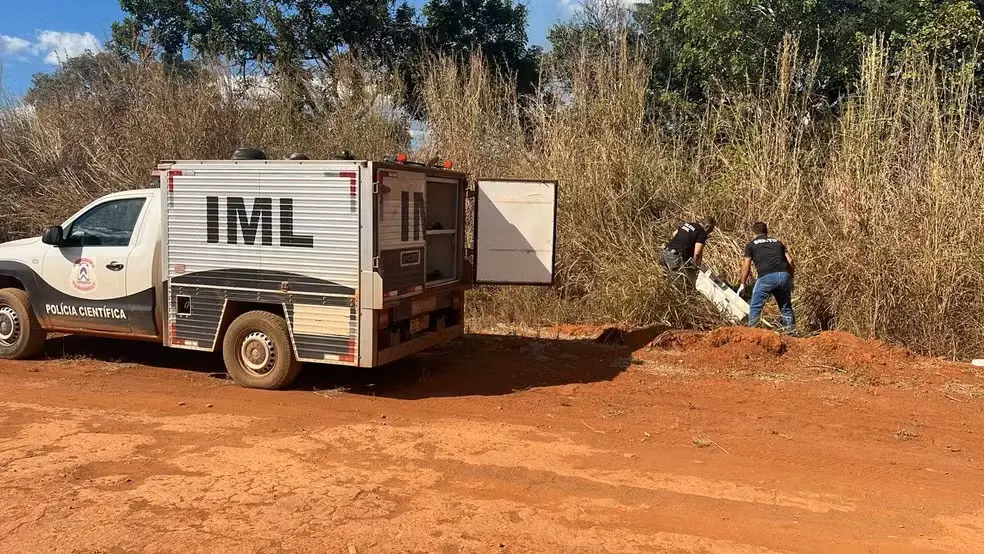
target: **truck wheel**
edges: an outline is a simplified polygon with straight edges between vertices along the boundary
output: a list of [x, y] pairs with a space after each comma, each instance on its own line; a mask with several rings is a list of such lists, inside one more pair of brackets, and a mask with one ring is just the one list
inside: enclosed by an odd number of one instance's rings
[[282, 389], [292, 384], [300, 372], [301, 364], [295, 357], [289, 336], [286, 321], [280, 316], [265, 311], [253, 311], [242, 315], [235, 319], [226, 332], [223, 344], [223, 358], [228, 374], [240, 385], [248, 388], [271, 389]]
[[30, 306], [28, 294], [22, 290], [9, 288], [0, 290], [0, 358], [20, 360], [36, 357], [43, 351], [46, 340], [46, 334]]

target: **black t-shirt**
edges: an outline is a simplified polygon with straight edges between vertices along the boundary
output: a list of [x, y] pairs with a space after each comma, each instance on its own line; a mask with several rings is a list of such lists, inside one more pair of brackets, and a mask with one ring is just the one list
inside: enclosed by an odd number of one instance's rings
[[744, 252], [745, 258], [751, 258], [755, 266], [758, 277], [773, 273], [787, 272], [791, 271], [786, 256], [786, 247], [780, 240], [761, 234], [746, 245]]
[[697, 222], [683, 223], [677, 230], [676, 235], [666, 244], [665, 248], [673, 250], [682, 256], [685, 261], [694, 257], [695, 244], [706, 244], [708, 238], [707, 233], [701, 225]]

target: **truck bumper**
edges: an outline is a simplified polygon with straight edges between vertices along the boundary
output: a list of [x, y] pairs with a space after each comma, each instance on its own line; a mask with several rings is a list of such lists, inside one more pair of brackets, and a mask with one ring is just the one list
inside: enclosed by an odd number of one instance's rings
[[460, 337], [464, 334], [464, 326], [460, 324], [454, 326], [441, 329], [386, 349], [378, 351], [374, 366], [380, 366], [390, 363], [407, 356], [420, 352], [433, 346], [447, 342]]

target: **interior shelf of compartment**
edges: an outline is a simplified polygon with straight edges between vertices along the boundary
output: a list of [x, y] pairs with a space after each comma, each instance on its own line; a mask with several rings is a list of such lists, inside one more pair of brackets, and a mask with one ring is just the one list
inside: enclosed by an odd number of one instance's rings
[[428, 180], [426, 194], [426, 225], [425, 229], [427, 284], [433, 286], [458, 281], [458, 236], [460, 208], [459, 197], [461, 186], [460, 181], [440, 179], [441, 180]]

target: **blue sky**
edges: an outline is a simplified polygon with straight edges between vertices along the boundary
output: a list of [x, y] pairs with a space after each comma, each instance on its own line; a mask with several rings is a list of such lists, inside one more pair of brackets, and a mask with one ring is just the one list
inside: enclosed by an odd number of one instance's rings
[[[55, 69], [59, 61], [97, 47], [109, 37], [111, 23], [123, 17], [117, 0], [0, 0], [0, 86], [4, 91], [19, 97], [30, 85], [33, 73]], [[529, 32], [531, 42], [544, 45], [547, 30], [552, 22], [568, 17], [575, 0], [526, 0], [530, 15]]]

